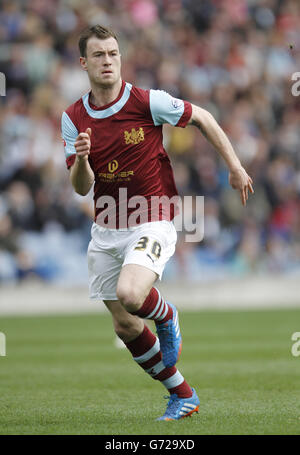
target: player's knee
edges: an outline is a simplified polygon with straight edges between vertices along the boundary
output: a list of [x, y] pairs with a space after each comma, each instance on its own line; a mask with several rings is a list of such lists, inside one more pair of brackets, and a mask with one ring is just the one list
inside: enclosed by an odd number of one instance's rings
[[140, 295], [140, 294], [134, 287], [130, 286], [120, 286], [117, 290], [117, 296], [119, 300], [125, 309], [129, 312], [134, 312], [138, 310], [142, 305], [144, 300], [144, 297]]

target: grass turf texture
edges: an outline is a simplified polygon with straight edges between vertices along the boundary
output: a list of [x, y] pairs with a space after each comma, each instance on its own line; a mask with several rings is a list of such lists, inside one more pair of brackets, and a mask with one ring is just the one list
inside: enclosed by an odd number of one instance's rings
[[111, 320], [108, 314], [92, 315], [45, 317], [1, 318], [0, 330], [6, 334], [7, 346], [7, 357], [0, 357], [0, 434], [73, 434], [132, 435], [137, 434], [166, 435], [225, 434], [300, 434], [300, 357], [293, 357], [291, 353], [291, 333], [300, 330], [299, 311], [293, 310], [262, 311], [180, 312], [183, 338], [183, 351], [178, 367], [190, 384], [196, 388], [201, 402], [199, 413], [177, 422], [155, 422], [156, 418], [164, 413], [167, 401], [162, 398], [167, 393], [160, 383], [151, 379], [144, 371], [133, 362], [127, 350], [115, 349]]

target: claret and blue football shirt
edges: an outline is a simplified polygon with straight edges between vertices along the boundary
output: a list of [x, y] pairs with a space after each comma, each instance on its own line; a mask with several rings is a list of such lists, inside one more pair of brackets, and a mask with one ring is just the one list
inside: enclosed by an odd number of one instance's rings
[[[74, 144], [79, 133], [91, 127], [91, 148], [89, 158], [89, 163], [95, 175], [94, 193], [95, 215], [96, 223], [103, 208], [97, 207], [97, 202], [101, 196], [112, 196], [118, 207], [119, 201], [119, 188], [126, 188], [128, 199], [138, 195], [142, 196], [150, 201], [151, 196], [167, 196], [171, 198], [177, 194], [171, 164], [162, 142], [162, 125], [166, 123], [180, 127], [185, 127], [191, 116], [192, 108], [190, 103], [172, 97], [166, 92], [159, 90], [143, 90], [123, 81], [119, 96], [111, 103], [102, 107], [97, 107], [90, 102], [90, 92], [86, 94], [62, 113], [62, 135], [64, 142], [66, 161], [68, 168], [73, 165], [76, 155]], [[166, 213], [162, 210], [159, 215], [159, 219], [172, 219], [174, 214]], [[149, 221], [155, 221], [151, 216], [149, 208]], [[128, 215], [135, 209], [128, 209]], [[117, 228], [119, 220], [115, 221]]]

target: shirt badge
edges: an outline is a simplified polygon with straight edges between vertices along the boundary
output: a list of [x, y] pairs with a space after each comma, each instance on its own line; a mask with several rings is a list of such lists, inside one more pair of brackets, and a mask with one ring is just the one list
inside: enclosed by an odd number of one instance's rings
[[143, 141], [144, 141], [144, 132], [143, 128], [140, 127], [137, 131], [135, 128], [132, 128], [130, 132], [128, 131], [124, 131], [124, 136], [125, 142], [127, 145], [132, 144], [136, 145], [137, 144]]
[[183, 105], [183, 101], [179, 99], [173, 98], [172, 97], [172, 101], [171, 101], [174, 108], [176, 109], [182, 106]]

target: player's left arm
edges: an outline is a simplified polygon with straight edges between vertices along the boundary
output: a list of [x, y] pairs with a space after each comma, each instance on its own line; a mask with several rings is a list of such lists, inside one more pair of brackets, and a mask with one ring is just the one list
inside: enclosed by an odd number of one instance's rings
[[187, 125], [193, 125], [197, 127], [205, 137], [214, 147], [218, 151], [225, 161], [229, 170], [229, 182], [232, 187], [240, 192], [242, 202], [245, 206], [248, 199], [248, 192], [254, 193], [252, 185], [253, 183], [252, 178], [247, 174], [235, 152], [227, 136], [212, 115], [206, 110], [192, 104], [192, 115]]

